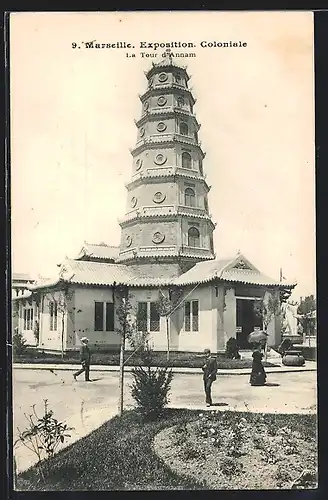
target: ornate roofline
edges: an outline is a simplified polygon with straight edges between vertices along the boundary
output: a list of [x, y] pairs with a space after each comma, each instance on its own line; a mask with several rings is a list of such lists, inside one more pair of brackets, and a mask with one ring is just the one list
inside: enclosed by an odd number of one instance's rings
[[163, 117], [174, 117], [177, 115], [182, 115], [185, 117], [192, 118], [197, 127], [198, 132], [202, 125], [198, 123], [196, 115], [184, 109], [175, 106], [169, 109], [154, 110], [148, 111], [148, 110], [142, 115], [140, 119], [134, 121], [136, 126], [138, 127], [142, 125], [148, 121], [154, 121], [158, 118]]
[[[151, 260], [160, 259], [161, 263], [163, 259], [172, 259], [175, 263], [177, 256], [181, 260], [189, 261], [194, 260], [198, 261], [202, 261], [215, 260], [215, 254], [208, 255], [204, 255], [181, 253], [178, 249], [176, 252], [166, 253], [168, 254], [162, 253], [155, 254], [149, 255], [141, 255], [137, 253], [130, 257], [119, 256], [116, 262], [119, 264], [123, 264], [126, 262], [135, 262], [139, 260]], [[172, 277], [172, 285], [174, 284], [174, 280]]]
[[175, 170], [171, 173], [166, 174], [162, 173], [158, 173], [157, 175], [141, 175], [135, 179], [132, 180], [125, 183], [125, 186], [128, 191], [130, 191], [136, 187], [144, 183], [149, 183], [156, 182], [160, 179], [162, 179], [166, 182], [170, 182], [175, 181], [176, 178], [189, 179], [194, 181], [198, 181], [203, 183], [208, 193], [212, 187], [206, 182], [206, 176], [200, 176], [202, 175], [197, 176], [191, 175], [187, 173], [178, 172]]
[[209, 224], [212, 230], [216, 229], [216, 224], [212, 220], [210, 214], [193, 214], [177, 210], [175, 212], [169, 213], [162, 213], [145, 215], [140, 213], [135, 215], [130, 218], [123, 218], [119, 221], [119, 225], [123, 228], [132, 225], [137, 221], [142, 223], [147, 222], [152, 219], [157, 221], [159, 219], [173, 220], [177, 220], [182, 217], [190, 219], [202, 220]]
[[186, 66], [178, 65], [179, 64], [167, 61], [169, 62], [161, 64], [156, 65], [156, 63], [153, 63], [151, 68], [147, 71], [145, 71], [145, 74], [148, 80], [153, 75], [157, 73], [161, 72], [166, 69], [166, 70], [177, 69], [185, 74], [187, 81], [192, 77], [188, 74]]
[[145, 93], [137, 95], [142, 103], [146, 100], [152, 95], [153, 96], [165, 94], [170, 94], [174, 93], [188, 95], [192, 101], [192, 105], [196, 104], [197, 100], [193, 95], [190, 89], [185, 87], [180, 86], [176, 86], [173, 84], [168, 84], [167, 86], [155, 87], [148, 89]]
[[[170, 138], [164, 137], [160, 140], [154, 140], [153, 136], [148, 137], [139, 141], [138, 142], [135, 147], [130, 149], [130, 152], [133, 157], [146, 149], [151, 149], [156, 148], [160, 145], [168, 145], [174, 147], [175, 143], [179, 143], [185, 146], [197, 148], [200, 153], [203, 160], [207, 154], [201, 149], [201, 142], [197, 143], [193, 143], [188, 141], [184, 141], [183, 139], [179, 137], [181, 135], [176, 133], [172, 133]], [[160, 139], [161, 137], [159, 134], [158, 138]]]

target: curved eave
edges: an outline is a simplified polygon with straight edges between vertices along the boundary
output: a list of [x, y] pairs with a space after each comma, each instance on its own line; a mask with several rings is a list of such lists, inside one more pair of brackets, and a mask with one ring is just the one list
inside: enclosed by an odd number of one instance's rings
[[158, 62], [158, 64], [154, 64], [149, 70], [145, 72], [147, 79], [151, 78], [154, 74], [162, 72], [164, 69], [168, 70], [172, 70], [177, 69], [183, 72], [188, 82], [190, 79], [190, 75], [187, 73], [186, 66], [182, 66], [174, 63], [160, 65]]
[[198, 131], [200, 130], [201, 126], [198, 122], [196, 117], [194, 114], [180, 108], [173, 108], [175, 109], [165, 110], [166, 109], [155, 111], [145, 112], [139, 120], [135, 120], [136, 127], [140, 127], [145, 123], [149, 121], [156, 121], [160, 117], [166, 117], [171, 118], [177, 115], [182, 115], [185, 117], [191, 118], [196, 126]]
[[150, 219], [157, 219], [155, 220], [161, 219], [172, 220], [177, 219], [181, 216], [189, 219], [206, 220], [211, 226], [213, 230], [217, 226], [214, 224], [209, 216], [200, 215], [187, 213], [183, 212], [173, 212], [175, 213], [165, 214], [139, 215], [129, 218], [131, 219], [126, 219], [119, 221], [119, 224], [122, 228], [134, 223], [137, 221], [142, 222], [147, 221], [148, 223]]
[[139, 185], [153, 181], [154, 180], [163, 179], [169, 182], [174, 178], [178, 178], [179, 177], [189, 179], [195, 181], [199, 181], [203, 183], [208, 193], [212, 187], [208, 185], [204, 176], [197, 177], [179, 172], [169, 174], [161, 174], [149, 175], [141, 176], [134, 180], [125, 183], [125, 186], [127, 189], [129, 191]]
[[285, 288], [292, 289], [297, 285], [295, 284], [282, 285], [281, 283], [273, 282], [260, 282], [254, 283], [253, 281], [249, 280], [234, 279], [229, 277], [229, 279], [220, 278], [217, 276], [209, 276], [211, 277], [206, 277], [202, 279], [193, 280], [179, 281], [178, 284], [182, 286], [193, 285], [199, 283], [203, 284], [208, 283], [215, 281], [222, 283], [239, 283], [244, 285], [248, 285], [264, 287], [269, 288]]
[[166, 94], [170, 94], [174, 93], [188, 95], [192, 103], [193, 106], [197, 101], [192, 94], [191, 90], [187, 88], [181, 86], [175, 85], [170, 84], [170, 85], [153, 88], [148, 89], [144, 94], [139, 94], [139, 98], [142, 103], [146, 100], [151, 96], [161, 95]]
[[36, 286], [30, 288], [31, 292], [33, 292], [42, 289], [51, 288], [55, 287], [60, 284], [69, 283], [70, 283], [70, 281], [63, 278], [59, 278], [59, 279], [52, 281], [51, 282], [38, 285], [34, 285]]
[[155, 149], [161, 146], [170, 146], [174, 148], [176, 143], [179, 143], [185, 146], [198, 149], [203, 159], [205, 158], [206, 154], [202, 149], [200, 145], [196, 143], [192, 143], [188, 141], [184, 141], [177, 137], [172, 137], [172, 139], [165, 139], [157, 141], [158, 140], [145, 141], [145, 140], [134, 148], [130, 149], [130, 154], [134, 157], [138, 154], [147, 149]]
[[184, 252], [179, 254], [179, 256], [182, 258], [188, 258], [192, 259], [208, 261], [209, 260], [213, 260], [215, 259], [215, 255], [213, 254], [204, 255], [200, 255], [192, 253], [188, 253]]

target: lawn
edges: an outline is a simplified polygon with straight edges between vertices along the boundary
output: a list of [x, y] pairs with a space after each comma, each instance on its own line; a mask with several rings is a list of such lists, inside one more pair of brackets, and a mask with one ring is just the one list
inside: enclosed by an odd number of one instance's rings
[[[170, 352], [170, 361], [167, 363], [166, 358], [166, 352], [153, 351], [152, 353], [154, 366], [165, 366], [166, 364], [170, 367], [186, 367], [199, 368], [203, 366], [204, 362], [204, 353], [176, 352]], [[28, 348], [26, 354], [14, 357], [14, 362], [19, 363], [57, 364], [80, 364], [79, 352], [73, 352], [65, 354], [63, 359], [60, 354], [49, 354], [32, 348]], [[119, 352], [104, 352], [94, 351], [92, 354], [92, 365], [96, 365], [119, 366]], [[223, 353], [217, 355], [218, 369], [228, 369], [251, 368], [253, 362], [249, 359], [233, 360], [229, 360]], [[133, 366], [141, 364], [142, 362], [137, 352], [129, 359], [132, 353], [128, 351], [124, 354], [127, 361], [126, 366]], [[278, 366], [270, 362], [262, 362], [267, 367]]]
[[[244, 466], [244, 470], [240, 470], [240, 463], [249, 461], [253, 472], [250, 478], [250, 485], [256, 475], [261, 482], [262, 488], [269, 487], [265, 481], [268, 473], [276, 488], [288, 487], [304, 468], [315, 469], [316, 453], [316, 417], [308, 415], [266, 415], [246, 413], [222, 412], [208, 412], [205, 417], [194, 411], [169, 409], [160, 421], [144, 423], [136, 411], [125, 412], [122, 418], [115, 417], [89, 435], [60, 452], [48, 462], [48, 475], [45, 482], [40, 479], [36, 465], [18, 476], [16, 489], [49, 491], [56, 490], [170, 490], [216, 489], [233, 488], [236, 481], [240, 481], [247, 489], [247, 480], [250, 467]], [[245, 439], [245, 454], [237, 457], [231, 455], [231, 446], [227, 447], [227, 426], [234, 430], [239, 421], [247, 429], [248, 437], [253, 439], [252, 447]], [[285, 444], [274, 453], [272, 444], [265, 453], [267, 440], [272, 438], [278, 440], [285, 439], [289, 447]], [[213, 435], [217, 441], [220, 433], [215, 434], [220, 426], [224, 430], [220, 443], [212, 441]], [[266, 457], [273, 457], [278, 460], [273, 465]], [[255, 431], [249, 435], [250, 427]], [[283, 427], [285, 434], [279, 435]], [[217, 453], [221, 446], [221, 456]], [[217, 482], [213, 483], [213, 476]], [[214, 434], [210, 429], [215, 429]]]

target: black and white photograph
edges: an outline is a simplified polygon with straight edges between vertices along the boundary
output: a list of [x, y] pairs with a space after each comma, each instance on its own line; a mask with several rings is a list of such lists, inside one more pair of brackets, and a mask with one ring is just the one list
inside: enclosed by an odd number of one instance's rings
[[317, 388], [317, 350], [314, 83], [314, 23], [311, 11], [133, 11], [129, 12], [16, 12], [9, 14], [11, 233], [12, 447], [13, 489], [20, 491], [243, 490], [301, 490], [318, 489]]

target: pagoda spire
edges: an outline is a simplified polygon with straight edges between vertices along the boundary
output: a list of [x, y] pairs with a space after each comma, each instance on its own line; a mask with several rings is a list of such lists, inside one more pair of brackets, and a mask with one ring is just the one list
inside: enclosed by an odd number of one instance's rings
[[151, 276], [157, 264], [160, 274], [164, 268], [172, 274], [180, 274], [201, 260], [214, 259], [213, 232], [215, 226], [211, 219], [208, 204], [208, 195], [209, 189], [203, 169], [203, 160], [205, 156], [198, 137], [199, 124], [193, 110], [195, 100], [188, 86], [189, 76], [185, 68], [174, 63], [171, 50], [167, 49], [162, 60], [152, 66], [146, 74], [148, 85], [147, 90], [139, 96], [142, 108], [141, 115], [135, 122], [137, 130], [137, 138], [135, 146], [130, 151], [133, 158], [133, 167], [132, 178], [126, 185], [128, 193], [126, 216], [120, 221], [121, 229], [121, 241], [118, 261], [130, 265], [147, 268]]

